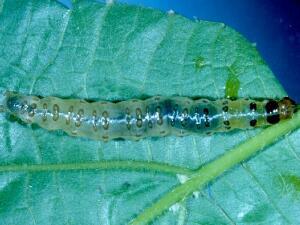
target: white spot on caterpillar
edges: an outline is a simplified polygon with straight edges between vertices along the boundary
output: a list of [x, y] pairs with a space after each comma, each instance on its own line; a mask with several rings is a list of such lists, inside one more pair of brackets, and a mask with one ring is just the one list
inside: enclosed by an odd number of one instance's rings
[[257, 43], [255, 42], [254, 42], [250, 44], [254, 47], [257, 47]]
[[188, 179], [189, 181], [189, 177], [185, 175], [179, 174], [176, 175], [178, 179], [181, 184], [185, 183]]

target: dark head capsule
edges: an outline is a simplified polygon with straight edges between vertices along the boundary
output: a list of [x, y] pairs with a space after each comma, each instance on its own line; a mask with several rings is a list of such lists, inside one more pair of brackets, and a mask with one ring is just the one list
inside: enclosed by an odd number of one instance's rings
[[295, 102], [291, 99], [287, 97], [284, 98], [278, 101], [272, 100], [270, 100], [266, 103], [265, 108], [267, 115], [267, 122], [271, 124], [275, 124], [279, 122], [281, 120], [291, 118], [295, 112], [296, 106]]
[[279, 108], [280, 119], [284, 119], [291, 118], [295, 112], [296, 110], [296, 102], [288, 97], [285, 97], [278, 102]]

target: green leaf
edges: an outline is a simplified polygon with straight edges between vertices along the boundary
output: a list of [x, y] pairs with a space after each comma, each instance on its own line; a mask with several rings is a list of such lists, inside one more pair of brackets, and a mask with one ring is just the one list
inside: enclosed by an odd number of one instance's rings
[[[108, 5], [89, 1], [75, 1], [71, 10], [54, 1], [14, 1], [2, 0], [0, 4], [0, 89], [18, 91], [25, 94], [112, 100], [118, 100], [157, 95], [207, 96], [213, 98], [223, 98], [227, 81], [233, 71], [239, 83], [239, 97], [278, 98], [287, 95], [252, 45], [239, 34], [223, 24], [203, 21], [191, 21], [180, 16], [134, 6], [115, 4]], [[23, 124], [1, 113], [0, 118], [0, 204], [0, 224], [126, 224], [143, 214], [145, 210], [166, 196], [169, 191], [181, 186], [181, 182], [195, 170], [205, 165], [216, 165], [214, 160], [234, 147], [259, 133], [260, 129], [217, 134], [210, 136], [167, 137], [154, 139], [149, 138], [138, 142], [126, 141], [112, 141], [107, 143], [81, 138], [70, 137], [60, 131], [51, 132], [37, 127]], [[174, 205], [154, 220], [155, 224], [300, 224], [299, 212], [300, 134], [299, 130], [284, 137], [247, 161], [237, 165], [197, 192]]]

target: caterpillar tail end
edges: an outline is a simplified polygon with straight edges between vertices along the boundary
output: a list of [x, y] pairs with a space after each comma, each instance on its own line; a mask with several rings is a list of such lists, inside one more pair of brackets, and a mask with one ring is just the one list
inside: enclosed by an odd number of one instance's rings
[[11, 112], [13, 107], [11, 106], [13, 106], [12, 101], [17, 94], [16, 92], [8, 91], [0, 91], [0, 113], [2, 113]]

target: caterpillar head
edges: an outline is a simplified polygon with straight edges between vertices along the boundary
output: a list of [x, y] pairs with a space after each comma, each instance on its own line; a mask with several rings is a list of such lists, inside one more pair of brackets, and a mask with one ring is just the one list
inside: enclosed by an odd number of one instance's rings
[[284, 97], [284, 98], [278, 101], [274, 100], [270, 100], [266, 103], [265, 107], [267, 115], [267, 122], [271, 124], [275, 124], [282, 120], [286, 119], [291, 118], [296, 110], [296, 105], [295, 101], [294, 101], [288, 97]]
[[278, 102], [279, 106], [279, 109], [280, 119], [284, 119], [291, 118], [295, 112], [296, 110], [296, 102], [290, 98], [289, 97], [285, 97]]

